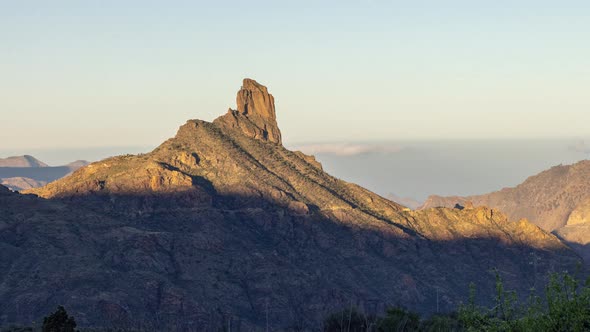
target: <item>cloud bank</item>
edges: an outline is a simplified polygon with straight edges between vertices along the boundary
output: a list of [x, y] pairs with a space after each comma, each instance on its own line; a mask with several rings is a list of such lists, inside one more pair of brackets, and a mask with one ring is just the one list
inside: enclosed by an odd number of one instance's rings
[[296, 146], [291, 149], [298, 150], [308, 154], [316, 155], [317, 154], [326, 154], [338, 156], [351, 156], [374, 153], [387, 154], [392, 153], [396, 153], [402, 150], [401, 146], [391, 144], [347, 143], [323, 143], [319, 144], [309, 144]]

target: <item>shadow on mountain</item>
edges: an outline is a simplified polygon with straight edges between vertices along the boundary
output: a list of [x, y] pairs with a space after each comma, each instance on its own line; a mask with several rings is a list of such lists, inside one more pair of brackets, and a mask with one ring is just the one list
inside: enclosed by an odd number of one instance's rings
[[1, 323], [26, 323], [36, 320], [59, 304], [65, 305], [82, 326], [180, 330], [188, 331], [217, 330], [231, 324], [233, 331], [247, 331], [266, 326], [272, 329], [318, 329], [324, 316], [339, 309], [355, 306], [367, 312], [380, 312], [390, 305], [402, 305], [422, 313], [448, 312], [468, 297], [469, 283], [474, 281], [480, 294], [478, 298], [488, 303], [493, 299], [495, 268], [504, 279], [507, 288], [516, 290], [521, 298], [526, 298], [530, 288], [542, 286], [549, 272], [575, 269], [578, 257], [568, 250], [543, 250], [524, 245], [507, 245], [505, 239], [491, 237], [457, 238], [446, 241], [432, 241], [405, 227], [402, 235], [385, 231], [368, 224], [345, 223], [331, 217], [336, 211], [321, 211], [317, 206], [287, 205], [255, 193], [219, 193], [205, 178], [193, 177], [193, 189], [169, 192], [115, 194], [100, 191], [66, 198], [46, 200], [29, 195], [10, 194], [0, 197], [3, 213], [0, 219], [0, 274]]
[[590, 263], [590, 244], [582, 244], [574, 242], [569, 242], [564, 240], [562, 241], [566, 244], [583, 259], [587, 266], [589, 261]]
[[40, 181], [50, 182], [63, 177], [72, 172], [73, 168], [66, 166], [60, 166], [58, 167], [0, 167], [0, 178], [6, 178], [21, 177], [30, 178], [35, 180]]

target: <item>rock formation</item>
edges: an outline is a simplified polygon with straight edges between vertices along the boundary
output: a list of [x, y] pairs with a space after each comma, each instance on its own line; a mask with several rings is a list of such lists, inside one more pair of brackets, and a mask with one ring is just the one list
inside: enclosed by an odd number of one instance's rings
[[587, 265], [590, 264], [590, 200], [586, 200], [576, 206], [576, 208], [570, 213], [566, 225], [555, 230], [554, 233], [583, 257]]
[[230, 128], [242, 131], [242, 133], [250, 137], [279, 144], [282, 144], [281, 133], [277, 125], [274, 101], [274, 97], [269, 93], [266, 87], [251, 79], [247, 78], [243, 80], [243, 84], [236, 97], [237, 110], [230, 109], [227, 114], [215, 120], [214, 123], [223, 128]]
[[585, 201], [576, 206], [576, 207], [570, 214], [567, 221], [566, 226], [578, 225], [583, 224], [590, 224], [590, 199]]
[[[511, 222], [500, 212], [483, 207], [461, 210], [438, 208], [412, 212], [363, 188], [328, 175], [312, 157], [282, 147], [271, 98], [264, 87], [248, 79], [238, 97], [238, 109], [212, 122], [192, 120], [181, 126], [176, 135], [146, 155], [113, 157], [84, 167], [67, 177], [30, 192], [47, 199], [13, 194], [0, 202], [5, 212], [0, 217], [0, 281], [0, 323], [30, 321], [63, 303], [82, 326], [102, 325], [160, 330], [220, 330], [228, 321], [238, 330], [259, 330], [268, 323], [271, 330], [317, 330], [326, 314], [353, 304], [369, 311], [381, 311], [388, 305], [401, 304], [424, 313], [452, 310], [468, 296], [469, 282], [475, 282], [480, 292], [491, 295], [494, 288], [494, 268], [498, 268], [508, 287], [525, 296], [545, 279], [544, 272], [572, 270], [580, 259], [554, 236], [526, 221]], [[529, 264], [531, 255], [538, 257], [535, 269]]]

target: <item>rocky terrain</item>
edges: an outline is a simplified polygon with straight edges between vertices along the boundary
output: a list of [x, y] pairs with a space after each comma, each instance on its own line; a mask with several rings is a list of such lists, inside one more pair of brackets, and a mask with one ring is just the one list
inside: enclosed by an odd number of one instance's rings
[[495, 268], [505, 278], [507, 287], [527, 297], [530, 288], [540, 285], [550, 271], [574, 270], [580, 258], [554, 236], [525, 220], [513, 222], [500, 212], [485, 207], [461, 209], [435, 208], [413, 211], [358, 186], [327, 175], [314, 157], [283, 148], [272, 97], [264, 86], [246, 78], [237, 96], [237, 108], [211, 122], [189, 120], [176, 135], [148, 154], [119, 156], [88, 165], [69, 176], [23, 195], [0, 189], [0, 243], [2, 256], [0, 275], [0, 323], [32, 321], [59, 304], [64, 304], [82, 326], [144, 327], [175, 330], [216, 330], [227, 324], [245, 331], [268, 326], [270, 330], [317, 328], [326, 314], [353, 305], [368, 311], [381, 311], [388, 305], [401, 304], [424, 313], [451, 310], [467, 298], [469, 282], [475, 282], [483, 298], [492, 299]]
[[0, 184], [9, 188], [12, 190], [19, 191], [24, 190], [41, 187], [47, 184], [48, 181], [37, 180], [25, 177], [10, 177], [6, 178], [0, 178]]
[[590, 160], [585, 160], [572, 165], [562, 165], [554, 167], [529, 178], [524, 182], [514, 188], [506, 188], [499, 191], [483, 195], [464, 197], [451, 197], [431, 196], [421, 208], [444, 207], [452, 207], [458, 203], [463, 205], [470, 201], [475, 205], [485, 205], [506, 213], [511, 220], [526, 218], [547, 231], [554, 232], [586, 258], [590, 258], [590, 253], [586, 247], [590, 240]]
[[28, 155], [21, 156], [9, 157], [4, 159], [0, 159], [0, 184], [17, 191], [35, 188], [43, 186], [52, 181], [59, 179], [88, 164], [87, 161], [79, 160], [63, 166], [51, 167], [37, 159]]

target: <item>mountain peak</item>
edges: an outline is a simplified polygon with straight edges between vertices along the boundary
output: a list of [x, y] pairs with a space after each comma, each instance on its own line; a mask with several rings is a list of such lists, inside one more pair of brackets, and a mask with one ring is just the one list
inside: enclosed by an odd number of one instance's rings
[[0, 158], [0, 167], [25, 167], [29, 168], [48, 167], [48, 165], [44, 163], [32, 156], [28, 155], [24, 155], [22, 156], [17, 156], [9, 157], [4, 159]]
[[[0, 197], [3, 210], [9, 200], [14, 207], [2, 214], [2, 222], [9, 220], [2, 237], [18, 237], [23, 246], [8, 245], [7, 266], [39, 265], [39, 274], [0, 272], [3, 283], [19, 286], [11, 292], [35, 297], [35, 312], [55, 297], [38, 280], [60, 281], [67, 285], [78, 285], [81, 276], [94, 276], [102, 282], [77, 298], [80, 308], [109, 308], [91, 311], [85, 318], [90, 323], [112, 322], [112, 308], [123, 308], [119, 317], [152, 317], [155, 311], [164, 313], [161, 324], [188, 320], [204, 327], [214, 316], [198, 308], [224, 308], [223, 317], [244, 317], [244, 330], [258, 330], [266, 312], [272, 312], [275, 329], [284, 330], [293, 324], [293, 304], [304, 318], [317, 316], [318, 310], [345, 307], [352, 301], [371, 304], [379, 309], [398, 300], [424, 312], [434, 312], [435, 297], [441, 291], [441, 310], [450, 310], [465, 294], [466, 285], [475, 279], [480, 289], [492, 289], [493, 278], [487, 283], [483, 278], [493, 266], [500, 266], [520, 295], [526, 295], [538, 277], [531, 273], [530, 254], [538, 255], [538, 270], [573, 270], [579, 258], [554, 236], [527, 222], [510, 222], [506, 216], [488, 208], [408, 210], [370, 191], [327, 174], [313, 157], [290, 151], [280, 144], [280, 133], [276, 125], [273, 100], [266, 88], [251, 80], [246, 80], [238, 93], [238, 108], [214, 121], [190, 120], [179, 129], [177, 135], [147, 154], [114, 157], [94, 163], [44, 187], [26, 191], [53, 200], [41, 200], [33, 196]], [[0, 311], [12, 310], [18, 300], [0, 292]], [[62, 265], [64, 257], [74, 270], [61, 274], [50, 267]], [[35, 217], [23, 223], [21, 217], [31, 215], [29, 206], [22, 207], [25, 200], [36, 206]], [[77, 288], [66, 288], [63, 298], [74, 298], [81, 291]], [[121, 294], [120, 289], [133, 290], [131, 294]], [[311, 326], [302, 326], [303, 330], [316, 329]], [[260, 307], [269, 302], [273, 307]], [[162, 325], [158, 330], [171, 330]]]
[[268, 93], [268, 88], [252, 79], [245, 78], [236, 98], [237, 110], [229, 109], [228, 113], [216, 119], [214, 123], [225, 129], [234, 129], [239, 130], [246, 135], [254, 138], [279, 144], [282, 144], [281, 133], [277, 125], [274, 101], [274, 97]]

